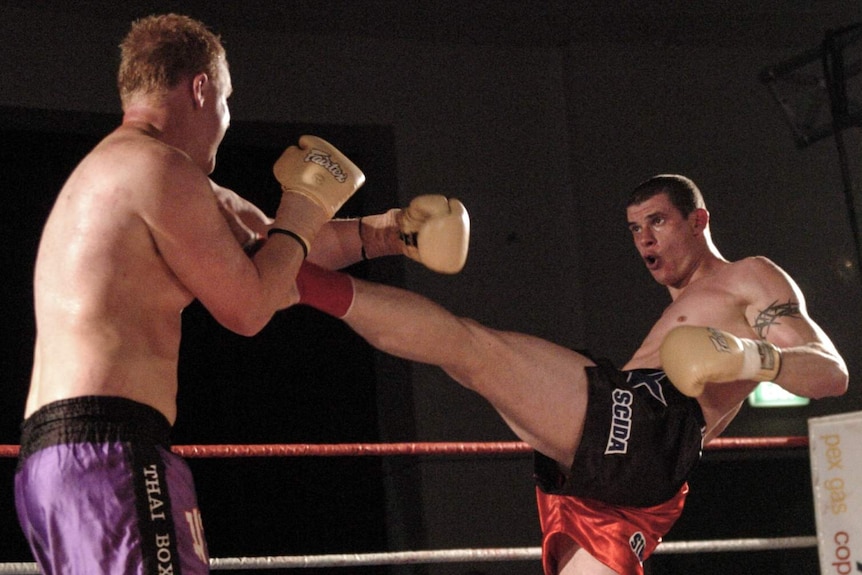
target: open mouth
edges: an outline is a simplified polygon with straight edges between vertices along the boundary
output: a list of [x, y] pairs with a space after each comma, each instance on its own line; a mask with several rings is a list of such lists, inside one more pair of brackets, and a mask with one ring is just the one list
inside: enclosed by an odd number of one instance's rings
[[647, 255], [643, 258], [648, 268], [648, 269], [652, 270], [658, 267], [659, 261], [657, 257], [653, 255]]

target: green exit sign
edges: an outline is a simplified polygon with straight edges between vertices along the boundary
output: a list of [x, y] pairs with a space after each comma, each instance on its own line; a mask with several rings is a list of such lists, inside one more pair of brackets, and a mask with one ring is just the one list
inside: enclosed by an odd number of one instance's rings
[[749, 395], [748, 400], [749, 404], [754, 407], [791, 407], [809, 405], [809, 399], [795, 395], [785, 390], [776, 384], [771, 382], [761, 382], [753, 392]]

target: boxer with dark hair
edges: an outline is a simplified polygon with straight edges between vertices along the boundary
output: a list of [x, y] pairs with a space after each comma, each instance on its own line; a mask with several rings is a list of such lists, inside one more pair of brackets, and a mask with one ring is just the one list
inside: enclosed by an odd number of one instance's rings
[[[301, 300], [339, 317], [379, 350], [410, 360], [438, 366], [459, 383], [485, 397], [519, 437], [534, 448], [538, 505], [543, 535], [543, 563], [546, 574], [632, 575], [643, 572], [642, 564], [681, 514], [688, 490], [687, 478], [699, 459], [703, 442], [719, 436], [760, 381], [771, 380], [793, 394], [815, 398], [844, 394], [849, 381], [845, 363], [824, 331], [809, 317], [802, 291], [784, 271], [763, 256], [731, 262], [723, 258], [711, 240], [708, 212], [698, 187], [681, 175], [659, 175], [636, 187], [627, 208], [627, 223], [637, 251], [655, 280], [668, 289], [671, 302], [634, 354], [621, 369], [530, 335], [496, 330], [455, 315], [416, 293], [355, 279], [305, 264], [297, 277]], [[335, 291], [324, 303], [314, 299], [319, 282]]]

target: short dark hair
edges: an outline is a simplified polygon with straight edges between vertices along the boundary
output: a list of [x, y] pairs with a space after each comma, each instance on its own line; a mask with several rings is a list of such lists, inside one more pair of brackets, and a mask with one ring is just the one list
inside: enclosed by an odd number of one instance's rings
[[165, 92], [179, 83], [183, 78], [206, 72], [213, 80], [218, 78], [220, 61], [225, 60], [225, 52], [220, 39], [202, 23], [189, 17], [175, 14], [151, 15], [135, 21], [127, 35], [120, 44], [121, 58], [117, 80], [121, 101], [125, 106], [133, 94], [157, 94]]
[[661, 193], [667, 193], [671, 202], [680, 212], [684, 217], [688, 216], [696, 209], [705, 207], [704, 199], [697, 185], [689, 178], [674, 174], [660, 174], [652, 177], [638, 185], [630, 194], [626, 207], [639, 204]]

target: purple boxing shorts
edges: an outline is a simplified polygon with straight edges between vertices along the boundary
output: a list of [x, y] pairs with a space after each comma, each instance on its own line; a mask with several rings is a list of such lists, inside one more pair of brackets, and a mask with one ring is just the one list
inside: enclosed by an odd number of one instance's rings
[[170, 451], [170, 424], [158, 411], [137, 402], [115, 397], [79, 397], [52, 403], [41, 408], [23, 423], [20, 455], [15, 478], [16, 508], [21, 526], [42, 572], [46, 574], [77, 574], [110, 573], [166, 575], [193, 575], [209, 573], [208, 555], [191, 473], [184, 460]]

